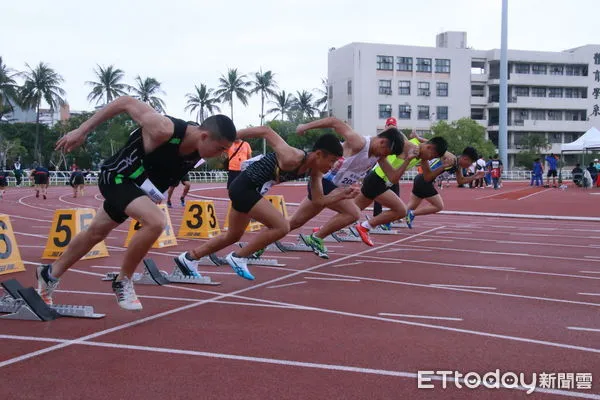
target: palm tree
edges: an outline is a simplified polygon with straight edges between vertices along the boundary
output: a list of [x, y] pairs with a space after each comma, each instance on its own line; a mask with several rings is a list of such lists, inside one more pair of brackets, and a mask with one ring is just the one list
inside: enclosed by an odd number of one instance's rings
[[[293, 95], [285, 92], [285, 89], [280, 92], [275, 94], [274, 97], [275, 100], [270, 101], [270, 103], [276, 106], [267, 111], [267, 114], [278, 113], [281, 117], [282, 122], [285, 116], [292, 108], [295, 103], [295, 99]], [[277, 115], [274, 117], [277, 118]]]
[[[322, 111], [327, 111], [328, 105], [328, 80], [325, 78], [321, 78], [321, 87], [316, 89], [317, 95], [319, 97], [315, 100], [314, 105]], [[320, 108], [323, 107], [322, 109]]]
[[238, 75], [238, 70], [237, 69], [228, 69], [227, 76], [222, 75], [219, 79], [219, 89], [214, 92], [222, 103], [224, 100], [230, 104], [231, 114], [231, 118], [233, 121], [233, 105], [234, 95], [239, 99], [244, 106], [248, 106], [248, 97], [250, 94], [246, 88], [252, 84], [246, 81], [245, 82], [246, 74]]
[[131, 91], [133, 92], [133, 97], [148, 104], [157, 111], [163, 113], [165, 112], [165, 102], [161, 98], [156, 95], [166, 93], [160, 88], [161, 84], [154, 78], [149, 77], [142, 80], [138, 75], [135, 80], [136, 86], [131, 87]]
[[[274, 74], [270, 70], [263, 73], [261, 68], [260, 71], [255, 73], [255, 79], [250, 83], [253, 87], [250, 93], [253, 94], [260, 92], [261, 96], [261, 103], [260, 126], [264, 125], [264, 106], [265, 98], [267, 98], [276, 95], [275, 89], [277, 89], [277, 84], [274, 78]], [[263, 139], [263, 154], [266, 154], [266, 139]]]
[[13, 111], [13, 104], [17, 103], [18, 97], [18, 91], [15, 79], [19, 74], [4, 64], [1, 55], [0, 57], [0, 119], [5, 114]]
[[196, 122], [202, 123], [205, 118], [205, 114], [208, 113], [212, 115], [215, 111], [220, 112], [220, 108], [216, 105], [219, 101], [218, 98], [212, 96], [213, 89], [207, 89], [206, 84], [201, 84], [199, 89], [197, 85], [195, 85], [196, 92], [186, 94], [187, 101], [185, 109], [187, 111], [194, 112], [197, 108], [198, 110], [196, 118]]
[[296, 100], [293, 109], [300, 113], [300, 118], [304, 118], [305, 116], [311, 118], [315, 115], [313, 114], [319, 110], [313, 103], [313, 94], [305, 90], [301, 91], [297, 91]]
[[41, 150], [39, 132], [40, 107], [43, 99], [49, 106], [52, 111], [59, 106], [65, 105], [65, 101], [63, 97], [66, 93], [59, 85], [65, 80], [62, 77], [45, 63], [41, 62], [33, 69], [27, 64], [28, 71], [24, 72], [25, 81], [20, 90], [20, 97], [23, 108], [36, 110], [36, 128], [34, 148], [34, 153], [38, 162], [42, 162]]
[[98, 69], [94, 71], [99, 82], [89, 81], [85, 83], [92, 86], [92, 90], [88, 96], [88, 102], [96, 101], [96, 104], [100, 103], [106, 95], [106, 104], [107, 104], [116, 98], [127, 94], [126, 90], [130, 89], [128, 85], [120, 82], [124, 77], [124, 72], [120, 69], [115, 69], [113, 65], [109, 65], [106, 69], [97, 64]]

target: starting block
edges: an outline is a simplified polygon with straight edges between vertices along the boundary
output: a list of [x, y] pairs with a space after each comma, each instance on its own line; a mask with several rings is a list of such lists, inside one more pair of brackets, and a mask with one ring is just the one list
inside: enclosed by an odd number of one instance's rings
[[[299, 243], [286, 242], [276, 241], [266, 247], [267, 251], [292, 252], [298, 251], [303, 252], [313, 252], [312, 248], [303, 243], [302, 244], [299, 239]], [[238, 246], [243, 247], [248, 244], [245, 242], [240, 242]]]
[[[180, 267], [176, 265], [170, 274], [165, 271], [160, 271], [155, 263], [153, 259], [148, 258], [143, 260], [144, 266], [144, 273], [134, 273], [133, 278], [133, 282], [136, 284], [149, 285], [165, 285], [173, 283], [196, 284], [216, 286], [222, 284], [219, 282], [213, 282], [211, 278], [207, 276], [198, 277], [194, 277], [190, 275]], [[101, 279], [104, 281], [111, 281], [120, 273], [116, 272], [109, 272]]]
[[332, 237], [339, 242], [361, 242], [360, 236], [358, 234], [352, 227], [350, 228], [345, 228], [331, 234]]
[[[370, 230], [368, 234], [396, 235], [400, 233], [399, 232], [394, 230], [384, 230], [379, 226], [375, 228]], [[357, 237], [360, 237], [354, 226], [353, 226], [349, 228], [350, 232]]]
[[24, 288], [16, 279], [0, 282], [6, 294], [0, 298], [0, 313], [7, 313], [7, 315], [0, 316], [0, 319], [12, 319], [42, 321], [50, 321], [62, 317], [88, 318], [97, 319], [102, 318], [106, 315], [95, 313], [93, 306], [67, 305], [49, 305], [45, 303], [33, 287]]
[[[271, 259], [253, 258], [251, 257], [247, 259], [247, 265], [252, 265], [275, 266], [285, 266], [285, 264], [281, 264], [275, 259]], [[228, 265], [225, 259], [218, 256], [214, 253], [211, 253], [208, 257], [213, 264], [212, 265], [222, 266], [223, 265]]]

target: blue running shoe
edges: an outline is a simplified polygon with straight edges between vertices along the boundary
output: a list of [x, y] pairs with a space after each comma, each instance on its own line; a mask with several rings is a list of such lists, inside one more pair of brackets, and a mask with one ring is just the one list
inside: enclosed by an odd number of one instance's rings
[[412, 229], [412, 224], [414, 220], [415, 217], [414, 212], [413, 210], [408, 210], [406, 217], [406, 223], [409, 229]]
[[247, 259], [243, 258], [235, 257], [233, 251], [227, 255], [225, 259], [235, 272], [241, 277], [248, 280], [254, 280], [255, 278], [250, 272], [247, 266]]

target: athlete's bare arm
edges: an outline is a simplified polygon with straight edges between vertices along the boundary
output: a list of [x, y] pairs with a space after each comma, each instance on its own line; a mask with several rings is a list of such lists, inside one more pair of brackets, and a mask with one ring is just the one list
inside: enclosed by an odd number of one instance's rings
[[345, 139], [344, 146], [348, 146], [352, 150], [352, 154], [359, 152], [365, 146], [366, 139], [353, 130], [351, 127], [342, 121], [334, 117], [329, 117], [317, 120], [304, 124], [300, 124], [296, 129], [297, 134], [302, 135], [308, 130], [322, 128], [331, 128]]
[[304, 152], [288, 145], [274, 130], [267, 126], [256, 127], [248, 128], [237, 131], [237, 138], [244, 140], [248, 138], [264, 138], [274, 150], [277, 155], [277, 159], [280, 167], [284, 170], [292, 170], [298, 167], [299, 162], [301, 162], [304, 157]]
[[146, 147], [152, 148], [169, 139], [173, 132], [173, 123], [166, 117], [160, 114], [147, 104], [128, 96], [121, 96], [104, 107], [95, 114], [76, 129], [72, 131], [57, 141], [56, 150], [71, 151], [83, 144], [88, 134], [102, 123], [121, 113], [126, 113], [143, 128], [142, 134], [150, 140], [150, 143], [145, 143]]

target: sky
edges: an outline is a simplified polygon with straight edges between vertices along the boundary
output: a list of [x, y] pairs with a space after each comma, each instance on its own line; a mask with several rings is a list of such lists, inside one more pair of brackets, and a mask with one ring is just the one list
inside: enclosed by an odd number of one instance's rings
[[[194, 85], [206, 84], [210, 88], [217, 88], [219, 77], [232, 67], [251, 77], [260, 69], [272, 71], [280, 89], [293, 93], [299, 90], [316, 90], [327, 75], [327, 49], [355, 42], [384, 43], [434, 47], [436, 34], [445, 31], [466, 31], [468, 47], [486, 50], [500, 47], [501, 0], [373, 0], [281, 0], [227, 1], [185, 0], [105, 0], [101, 1], [61, 0], [1, 0], [0, 5], [0, 55], [9, 68], [21, 71], [40, 62], [47, 63], [64, 78], [63, 87], [72, 110], [93, 110], [95, 105], [86, 101], [91, 88], [86, 82], [95, 80], [94, 68], [112, 65], [125, 71], [124, 83], [132, 84], [136, 76], [156, 78], [162, 85], [167, 114], [192, 121], [196, 117], [185, 110], [186, 94], [194, 91]], [[512, 49], [548, 51], [559, 51], [587, 44], [600, 43], [597, 0], [509, 0], [508, 47]], [[234, 121], [239, 128], [260, 123], [260, 96], [253, 96], [246, 108], [237, 99], [234, 103]], [[229, 116], [229, 104], [223, 104], [220, 110]]]

